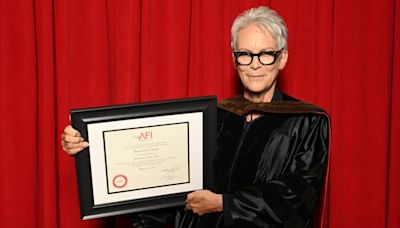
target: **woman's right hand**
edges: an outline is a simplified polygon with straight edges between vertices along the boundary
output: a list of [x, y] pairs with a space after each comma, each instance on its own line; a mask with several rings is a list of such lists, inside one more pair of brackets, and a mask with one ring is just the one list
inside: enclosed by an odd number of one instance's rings
[[88, 142], [84, 141], [84, 140], [80, 133], [70, 125], [67, 125], [64, 130], [64, 131], [61, 136], [61, 144], [63, 149], [66, 153], [70, 155], [74, 155], [81, 151], [85, 148], [89, 146]]

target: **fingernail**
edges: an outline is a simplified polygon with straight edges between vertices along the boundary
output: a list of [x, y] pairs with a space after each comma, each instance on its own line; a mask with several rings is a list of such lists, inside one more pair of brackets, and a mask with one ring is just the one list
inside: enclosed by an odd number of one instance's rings
[[88, 142], [84, 142], [84, 147], [88, 147], [89, 145], [89, 143]]

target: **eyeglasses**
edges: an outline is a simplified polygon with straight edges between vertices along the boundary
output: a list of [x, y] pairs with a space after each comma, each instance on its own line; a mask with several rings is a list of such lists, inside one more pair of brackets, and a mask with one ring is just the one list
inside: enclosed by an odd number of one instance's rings
[[257, 56], [259, 61], [262, 65], [270, 65], [274, 64], [277, 58], [282, 52], [285, 49], [281, 48], [283, 49], [276, 51], [263, 51], [256, 54], [249, 52], [241, 51], [237, 51], [233, 52], [235, 59], [236, 64], [241, 65], [249, 65], [252, 63], [254, 55], [255, 56]]

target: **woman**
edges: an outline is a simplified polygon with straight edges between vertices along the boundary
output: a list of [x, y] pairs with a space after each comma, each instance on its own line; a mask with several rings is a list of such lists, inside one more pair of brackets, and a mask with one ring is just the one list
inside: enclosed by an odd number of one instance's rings
[[[287, 42], [287, 29], [281, 17], [274, 11], [266, 7], [258, 7], [246, 11], [237, 17], [232, 26], [232, 47], [235, 66], [244, 88], [243, 95], [219, 102], [218, 108], [217, 149], [214, 164], [215, 192], [206, 189], [188, 193], [186, 210], [175, 214], [154, 212], [135, 215], [135, 223], [137, 227], [162, 227], [166, 220], [175, 220], [175, 227], [311, 227], [314, 213], [323, 186], [328, 155], [329, 119], [326, 113], [319, 108], [299, 101], [279, 91], [277, 85], [278, 72], [283, 69], [288, 59]], [[62, 144], [65, 151], [70, 154], [75, 154], [88, 145], [71, 126], [67, 126], [62, 136]]]

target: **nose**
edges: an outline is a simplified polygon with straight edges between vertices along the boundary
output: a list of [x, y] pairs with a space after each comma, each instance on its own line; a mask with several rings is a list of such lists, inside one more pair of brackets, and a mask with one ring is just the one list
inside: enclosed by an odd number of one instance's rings
[[257, 69], [261, 67], [262, 67], [262, 65], [260, 61], [259, 62], [259, 58], [256, 57], [258, 56], [254, 56], [252, 61], [250, 65], [251, 68], [253, 69]]

